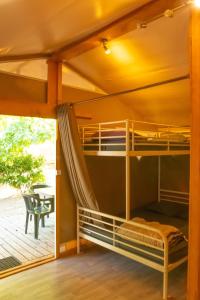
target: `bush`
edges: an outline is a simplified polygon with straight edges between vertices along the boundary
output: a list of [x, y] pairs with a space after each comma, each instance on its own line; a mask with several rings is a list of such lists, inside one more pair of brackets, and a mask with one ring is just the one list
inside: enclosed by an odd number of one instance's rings
[[1, 131], [0, 144], [0, 184], [8, 184], [11, 186], [21, 190], [22, 192], [29, 191], [31, 187], [34, 183], [42, 182], [46, 181], [42, 170], [45, 161], [43, 156], [35, 157], [28, 153], [28, 147], [32, 144], [39, 144], [45, 142], [53, 137], [53, 128], [52, 123], [48, 120], [44, 120], [29, 118], [24, 118], [9, 118], [7, 123], [2, 117], [0, 120]]
[[45, 180], [42, 169], [44, 162], [44, 157], [38, 157], [36, 158], [29, 154], [21, 153], [17, 155], [7, 155], [2, 159], [0, 159], [0, 184], [8, 184], [13, 187], [21, 190], [21, 192], [30, 191], [31, 186], [35, 183], [44, 182]]

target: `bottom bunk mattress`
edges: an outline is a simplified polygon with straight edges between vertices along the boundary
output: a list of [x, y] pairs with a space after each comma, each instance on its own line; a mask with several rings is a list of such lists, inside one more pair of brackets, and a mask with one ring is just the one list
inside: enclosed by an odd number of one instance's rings
[[[164, 263], [163, 258], [164, 258], [164, 254], [163, 250], [160, 250], [155, 247], [152, 247], [152, 245], [148, 245], [138, 242], [138, 240], [130, 240], [130, 236], [122, 236], [121, 234], [117, 235], [117, 231], [113, 232], [110, 232], [111, 226], [107, 225], [101, 228], [97, 228], [92, 225], [87, 225], [81, 226], [81, 232], [94, 238], [109, 244], [109, 245], [113, 245], [113, 234], [115, 234], [115, 241], [114, 246], [118, 248], [122, 249], [146, 259], [150, 260], [161, 265], [165, 264]], [[188, 248], [187, 238], [183, 238], [173, 245], [169, 246], [169, 257], [168, 255], [169, 264], [172, 264], [178, 261], [187, 256]], [[177, 220], [177, 224], [179, 224], [179, 220]], [[174, 219], [173, 222], [174, 224]]]
[[180, 230], [188, 239], [188, 222], [189, 208], [187, 204], [174, 203], [165, 201], [160, 201], [162, 202], [154, 202], [147, 205], [141, 208], [137, 209], [135, 209], [132, 213], [133, 217], [138, 217], [143, 218], [148, 221], [153, 221], [158, 222], [161, 224], [165, 224], [173, 226]]

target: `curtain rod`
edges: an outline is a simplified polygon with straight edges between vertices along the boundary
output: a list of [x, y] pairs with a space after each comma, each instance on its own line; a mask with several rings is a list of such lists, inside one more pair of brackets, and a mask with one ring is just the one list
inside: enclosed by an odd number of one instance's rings
[[71, 105], [79, 105], [84, 104], [89, 102], [93, 102], [103, 100], [107, 98], [123, 95], [136, 92], [139, 91], [152, 88], [163, 85], [166, 85], [170, 83], [181, 81], [191, 78], [189, 74], [186, 75], [170, 79], [163, 81], [158, 82], [135, 88], [127, 90], [117, 92], [106, 95], [98, 96], [100, 97], [91, 98], [86, 100], [82, 100], [74, 103], [71, 103]]

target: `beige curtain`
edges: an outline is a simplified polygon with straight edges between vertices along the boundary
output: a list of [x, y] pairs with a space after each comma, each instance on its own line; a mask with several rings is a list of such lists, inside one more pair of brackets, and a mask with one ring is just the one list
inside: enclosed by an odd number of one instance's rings
[[71, 183], [76, 200], [78, 205], [82, 207], [87, 208], [94, 210], [99, 210], [98, 204], [94, 194], [87, 168], [80, 141], [76, 119], [73, 107], [67, 104], [63, 104], [58, 107], [57, 111], [59, 128], [60, 132], [62, 146], [65, 159], [68, 170]]

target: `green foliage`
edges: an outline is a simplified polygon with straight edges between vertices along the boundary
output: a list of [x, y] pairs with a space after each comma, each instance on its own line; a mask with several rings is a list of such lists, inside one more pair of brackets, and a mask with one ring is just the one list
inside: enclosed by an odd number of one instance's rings
[[45, 161], [43, 156], [35, 157], [27, 151], [31, 144], [39, 144], [52, 139], [54, 135], [54, 123], [50, 120], [43, 120], [34, 118], [14, 118], [8, 117], [5, 122], [5, 117], [1, 117], [0, 120], [0, 184], [8, 184], [23, 191], [30, 190], [30, 188], [34, 183], [41, 182], [45, 180], [42, 169]]
[[45, 179], [42, 171], [42, 167], [44, 163], [43, 157], [39, 157], [35, 158], [30, 154], [26, 154], [20, 153], [17, 155], [12, 156], [8, 155], [2, 159], [0, 159], [0, 184], [8, 184], [16, 188], [21, 189], [22, 192], [29, 191], [31, 186], [35, 183], [40, 182], [44, 182]]

